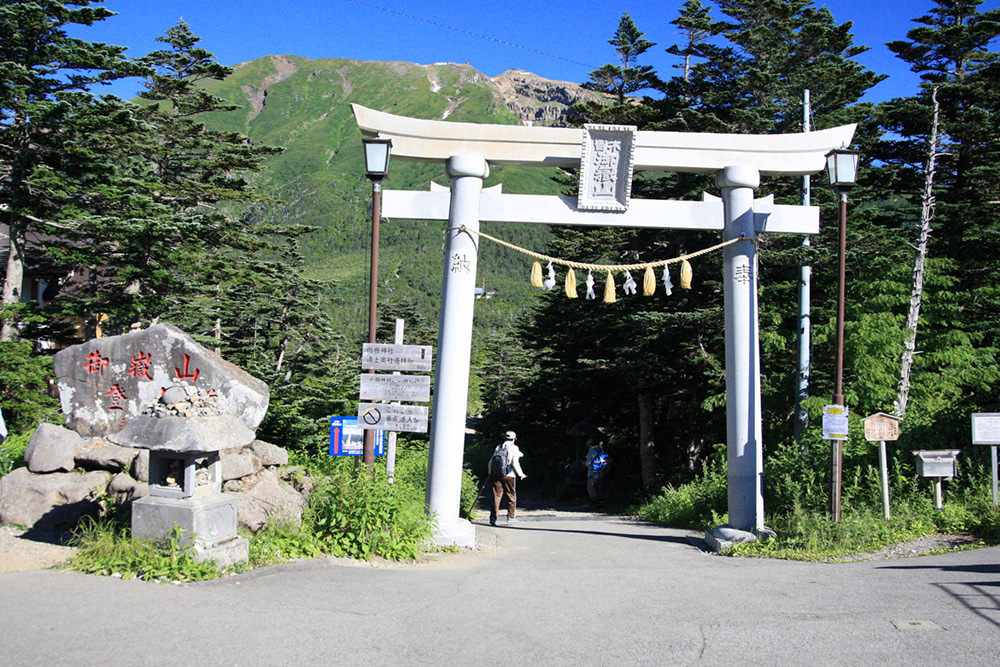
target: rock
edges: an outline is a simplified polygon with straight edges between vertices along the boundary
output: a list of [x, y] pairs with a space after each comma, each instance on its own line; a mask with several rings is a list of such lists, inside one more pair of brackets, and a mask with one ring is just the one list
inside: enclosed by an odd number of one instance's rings
[[149, 450], [145, 449], [139, 449], [137, 455], [134, 460], [132, 475], [135, 479], [141, 482], [149, 482]]
[[236, 495], [238, 520], [240, 524], [255, 532], [262, 529], [272, 522], [285, 522], [300, 527], [306, 502], [304, 497], [287, 485], [280, 483], [276, 473], [265, 469], [260, 474], [256, 483], [245, 491]]
[[207, 452], [248, 446], [254, 439], [254, 434], [234, 415], [224, 414], [210, 417], [156, 417], [148, 415], [140, 415], [128, 422], [122, 430], [107, 437], [110, 441], [123, 446], [175, 452]]
[[508, 70], [491, 79], [505, 106], [525, 123], [547, 126], [565, 127], [577, 114], [572, 110], [572, 106], [589, 101], [605, 102], [610, 99], [607, 95], [587, 89], [575, 83], [549, 80], [522, 70]]
[[251, 444], [252, 451], [260, 461], [261, 465], [266, 466], [282, 466], [287, 465], [289, 459], [287, 451], [283, 448], [261, 440], [254, 440]]
[[63, 527], [75, 524], [84, 516], [96, 514], [100, 508], [98, 500], [111, 480], [111, 474], [105, 471], [35, 474], [24, 468], [18, 468], [0, 480], [0, 523], [15, 524], [36, 527]]
[[164, 391], [160, 399], [160, 403], [167, 405], [177, 404], [187, 400], [188, 394], [185, 388], [179, 385], [172, 385]]
[[728, 525], [718, 527], [714, 529], [706, 531], [705, 536], [706, 542], [711, 549], [717, 552], [730, 547], [738, 543], [757, 541], [757, 536], [753, 533], [732, 528]]
[[124, 502], [130, 502], [149, 495], [149, 487], [148, 483], [140, 482], [131, 477], [131, 476], [123, 471], [113, 477], [108, 487], [109, 493], [118, 500]]
[[54, 424], [42, 423], [36, 429], [24, 453], [24, 459], [29, 470], [35, 473], [42, 473], [60, 471], [68, 472], [74, 470], [74, 454], [83, 444], [83, 439], [75, 432]]
[[113, 471], [120, 471], [128, 469], [138, 452], [136, 449], [120, 446], [103, 439], [94, 439], [84, 443], [83, 448], [76, 452], [75, 459], [77, 465], [87, 468], [95, 468]]
[[250, 476], [260, 471], [262, 468], [261, 462], [255, 454], [249, 448], [245, 449], [224, 451], [220, 453], [222, 473], [222, 477], [223, 481], [235, 480]]
[[312, 492], [315, 486], [315, 478], [309, 476], [302, 466], [288, 466], [278, 469], [279, 478], [290, 485], [303, 496], [308, 497]]
[[179, 385], [184, 393], [183, 400], [194, 400], [184, 385], [194, 386], [200, 393], [213, 399], [213, 409], [238, 417], [247, 429], [254, 430], [265, 415], [269, 399], [269, 391], [267, 385], [195, 342], [178, 328], [168, 324], [158, 324], [148, 329], [119, 336], [95, 339], [62, 350], [55, 355], [54, 362], [62, 409], [68, 426], [84, 436], [103, 436], [119, 431], [147, 407], [158, 403], [166, 390]]

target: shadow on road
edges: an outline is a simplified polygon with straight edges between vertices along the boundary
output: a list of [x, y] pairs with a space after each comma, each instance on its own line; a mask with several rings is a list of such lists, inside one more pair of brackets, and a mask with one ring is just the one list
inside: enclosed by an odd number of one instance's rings
[[681, 544], [698, 548], [697, 539], [685, 536], [671, 535], [656, 535], [627, 533], [596, 529], [589, 530], [585, 529], [567, 529], [551, 527], [539, 527], [533, 524], [530, 529], [535, 531], [592, 535], [601, 535], [610, 537], [614, 537]]
[[[949, 596], [968, 610], [996, 627], [1000, 628], [1000, 580], [985, 582], [939, 582], [931, 584]], [[934, 565], [916, 564], [882, 566], [878, 569], [912, 570], [921, 569], [935, 569], [945, 572], [957, 572], [977, 574], [1000, 574], [1000, 564], [990, 563], [963, 565]]]

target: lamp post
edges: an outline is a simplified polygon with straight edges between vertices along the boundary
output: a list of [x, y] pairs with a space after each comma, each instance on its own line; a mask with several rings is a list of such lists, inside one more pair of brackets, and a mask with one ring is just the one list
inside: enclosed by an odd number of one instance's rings
[[[387, 177], [391, 150], [391, 139], [376, 138], [362, 138], [364, 149], [366, 177], [372, 181], [372, 211], [370, 277], [369, 284], [369, 330], [368, 343], [376, 343], [378, 262], [379, 248], [379, 226], [381, 214], [381, 181]], [[368, 429], [364, 430], [363, 448], [363, 461], [370, 471], [374, 472], [374, 430]]]
[[[835, 353], [835, 366], [833, 404], [840, 406], [845, 406], [843, 390], [844, 341], [845, 299], [847, 194], [856, 181], [859, 152], [843, 149], [832, 150], [827, 156], [827, 171], [831, 186], [837, 191], [839, 203], [838, 230], [838, 284]], [[841, 440], [833, 439], [831, 443], [831, 488], [830, 509], [834, 521], [839, 522], [841, 518], [842, 444]]]

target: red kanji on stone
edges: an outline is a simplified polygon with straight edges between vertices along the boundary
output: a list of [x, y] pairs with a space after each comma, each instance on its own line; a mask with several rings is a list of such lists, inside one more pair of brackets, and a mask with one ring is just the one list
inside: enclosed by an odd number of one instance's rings
[[141, 377], [151, 380], [154, 378], [150, 375], [151, 359], [151, 355], [146, 353], [145, 357], [140, 350], [137, 356], [133, 356], [131, 360], [131, 365], [128, 371], [128, 375], [138, 378]]
[[189, 371], [190, 356], [186, 352], [184, 355], [184, 368], [182, 373], [181, 369], [175, 367], [176, 379], [191, 379], [192, 382], [197, 380], [200, 370], [196, 368], [192, 376]]
[[88, 374], [97, 373], [103, 375], [103, 370], [109, 365], [109, 358], [102, 357], [99, 351], [95, 350], [86, 357], [87, 361], [83, 366]]
[[123, 410], [124, 408], [120, 404], [122, 400], [126, 400], [127, 398], [123, 391], [118, 384], [114, 384], [111, 388], [105, 395], [111, 397], [112, 404], [110, 407], [111, 410]]

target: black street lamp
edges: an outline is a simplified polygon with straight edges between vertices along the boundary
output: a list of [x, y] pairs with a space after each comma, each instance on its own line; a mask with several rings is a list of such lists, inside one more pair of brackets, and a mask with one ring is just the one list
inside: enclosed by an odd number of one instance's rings
[[[847, 193], [856, 183], [858, 162], [860, 156], [858, 152], [843, 148], [832, 150], [827, 156], [827, 170], [830, 184], [838, 193], [839, 205], [838, 228], [839, 245], [838, 260], [838, 283], [833, 404], [840, 406], [845, 406], [843, 390], [844, 342], [845, 299]], [[834, 439], [831, 443], [831, 489], [830, 510], [835, 523], [841, 520], [842, 441]]]
[[[369, 343], [376, 343], [378, 262], [379, 248], [379, 226], [381, 214], [381, 181], [387, 177], [392, 144], [390, 139], [376, 138], [363, 138], [366, 176], [372, 181], [372, 211], [369, 295]], [[363, 461], [370, 471], [374, 472], [374, 431], [367, 428], [364, 432], [363, 449]]]

